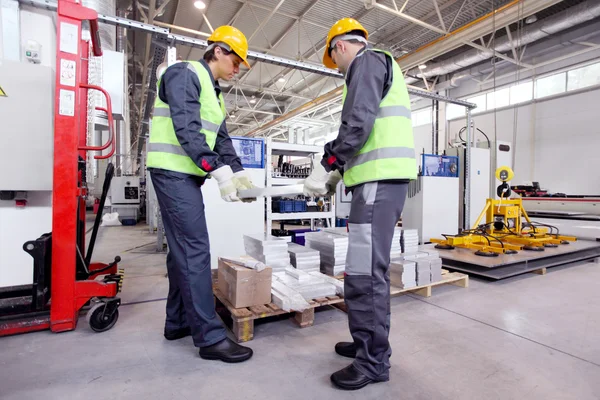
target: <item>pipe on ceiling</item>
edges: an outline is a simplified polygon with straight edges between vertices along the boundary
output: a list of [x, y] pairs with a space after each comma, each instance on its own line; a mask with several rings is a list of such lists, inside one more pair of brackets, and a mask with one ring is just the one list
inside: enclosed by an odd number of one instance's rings
[[[562, 12], [526, 27], [518, 37], [513, 37], [516, 47], [528, 44], [600, 16], [600, 2], [588, 0]], [[444, 61], [428, 68], [424, 74], [427, 78], [451, 73], [491, 58], [492, 54], [473, 49]], [[255, 136], [282, 123], [299, 115], [307, 113], [322, 103], [322, 99], [326, 99], [330, 102], [338, 99], [342, 91], [341, 86], [299, 107], [287, 114], [275, 119], [264, 125], [249, 132], [248, 136]], [[507, 36], [495, 40], [495, 49], [499, 52], [511, 51], [511, 43]], [[418, 79], [406, 78], [406, 84], [418, 82]], [[423, 73], [417, 68], [408, 72], [419, 75]], [[479, 19], [488, 18], [495, 13], [491, 13]], [[466, 29], [464, 27], [460, 27], [457, 31]]]
[[[562, 12], [526, 27], [517, 35], [513, 34], [513, 44], [511, 42], [507, 35], [495, 40], [495, 51], [501, 53], [511, 51], [513, 45], [517, 48], [530, 43], [537, 41], [580, 24], [591, 20], [600, 16], [600, 2], [588, 0]], [[476, 49], [472, 49], [443, 61], [429, 66], [426, 71], [421, 71], [417, 68], [411, 70], [407, 73], [429, 78], [441, 75], [445, 75], [492, 58], [492, 52], [484, 52]], [[419, 79], [407, 78], [406, 82], [409, 83], [417, 82]]]

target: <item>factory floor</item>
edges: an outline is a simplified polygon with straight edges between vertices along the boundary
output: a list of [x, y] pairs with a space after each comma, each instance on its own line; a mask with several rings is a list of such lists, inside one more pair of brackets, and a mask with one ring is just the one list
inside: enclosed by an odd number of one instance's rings
[[600, 399], [600, 289], [600, 264], [589, 263], [549, 269], [546, 276], [530, 274], [497, 282], [472, 279], [469, 289], [452, 286], [435, 287], [431, 299], [408, 295], [392, 299], [392, 326], [390, 341], [393, 348], [390, 382], [371, 385], [357, 392], [341, 392], [331, 386], [328, 375], [348, 364], [349, 360], [336, 355], [333, 350], [335, 342], [349, 339], [346, 314], [336, 309], [317, 312], [314, 327], [299, 329], [288, 319], [256, 325], [254, 340], [247, 344], [256, 352], [250, 362], [234, 365], [200, 359], [189, 337], [171, 343], [162, 337], [167, 284], [164, 255], [152, 253], [154, 238], [143, 225], [129, 227], [108, 227], [101, 230], [94, 259], [108, 260], [120, 253], [126, 273], [119, 321], [112, 330], [99, 334], [91, 331], [83, 315], [76, 331], [58, 334], [47, 331], [0, 338], [0, 400], [101, 399], [249, 399], [487, 399]]

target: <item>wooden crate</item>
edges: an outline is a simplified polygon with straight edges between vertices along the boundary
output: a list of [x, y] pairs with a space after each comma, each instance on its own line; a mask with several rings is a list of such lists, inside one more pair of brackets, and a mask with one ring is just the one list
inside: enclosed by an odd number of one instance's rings
[[[314, 323], [315, 308], [330, 305], [346, 312], [346, 309], [343, 297], [337, 296], [332, 296], [314, 299], [309, 302], [310, 308], [302, 312], [296, 311], [284, 311], [276, 305], [272, 303], [256, 306], [241, 308], [234, 308], [231, 304], [218, 289], [214, 284], [213, 289], [217, 304], [217, 311], [224, 321], [231, 329], [234, 336], [238, 342], [244, 342], [252, 340], [254, 335], [254, 320], [278, 316], [285, 314], [294, 314], [294, 322], [301, 328], [312, 326]], [[442, 270], [442, 280], [431, 284], [407, 289], [400, 289], [392, 286], [390, 292], [392, 297], [408, 293], [412, 293], [426, 297], [430, 297], [432, 292], [432, 287], [449, 284], [465, 288], [468, 287], [469, 279], [468, 275], [456, 272], [450, 272], [446, 270]]]

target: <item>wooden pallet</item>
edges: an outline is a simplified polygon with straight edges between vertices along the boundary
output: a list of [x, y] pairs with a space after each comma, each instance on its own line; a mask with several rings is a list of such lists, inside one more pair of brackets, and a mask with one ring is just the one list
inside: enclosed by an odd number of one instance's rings
[[[449, 284], [465, 288], [468, 288], [469, 284], [469, 275], [457, 272], [449, 272], [448, 270], [442, 269], [442, 278], [440, 281], [425, 285], [402, 289], [392, 285], [390, 291], [391, 297], [395, 297], [410, 293], [425, 297], [431, 297], [433, 287]], [[347, 312], [345, 302], [340, 304], [336, 304], [335, 307], [345, 312]]]
[[[254, 335], [254, 320], [259, 319], [273, 317], [286, 314], [294, 314], [293, 320], [301, 328], [312, 326], [314, 323], [315, 308], [324, 306], [333, 306], [343, 311], [346, 311], [345, 303], [343, 298], [339, 296], [333, 296], [314, 299], [309, 302], [310, 308], [304, 311], [300, 312], [293, 311], [289, 312], [283, 310], [273, 303], [245, 308], [234, 308], [231, 304], [218, 289], [214, 284], [213, 289], [217, 304], [217, 311], [221, 317], [231, 329], [234, 336], [238, 342], [244, 342], [252, 340]], [[432, 287], [449, 284], [465, 288], [467, 288], [469, 283], [469, 276], [465, 274], [456, 272], [451, 272], [442, 269], [442, 280], [428, 285], [405, 289], [400, 289], [392, 286], [390, 292], [392, 297], [399, 296], [408, 293], [412, 293], [426, 297], [430, 297], [432, 293]]]
[[457, 272], [449, 272], [448, 270], [442, 269], [442, 280], [426, 285], [406, 289], [402, 289], [392, 286], [391, 289], [391, 295], [392, 297], [400, 295], [407, 292], [416, 294], [425, 297], [431, 297], [432, 291], [432, 287], [449, 284], [465, 288], [468, 288], [469, 282], [469, 275]]
[[245, 308], [234, 308], [231, 304], [215, 286], [213, 290], [217, 303], [217, 311], [224, 321], [230, 325], [231, 330], [238, 342], [245, 342], [253, 339], [254, 333], [254, 320], [286, 314], [294, 314], [294, 321], [302, 328], [308, 327], [314, 325], [314, 314], [315, 308], [323, 306], [332, 305], [344, 302], [343, 298], [339, 296], [330, 296], [321, 298], [317, 298], [309, 301], [310, 308], [301, 312], [283, 310], [273, 303]]

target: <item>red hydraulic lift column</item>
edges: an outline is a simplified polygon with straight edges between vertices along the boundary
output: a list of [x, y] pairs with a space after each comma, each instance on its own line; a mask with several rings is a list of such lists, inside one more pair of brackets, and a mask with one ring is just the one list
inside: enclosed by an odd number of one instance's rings
[[[52, 247], [52, 268], [50, 329], [55, 332], [71, 330], [77, 326], [78, 308], [76, 304], [76, 282], [77, 208], [79, 199], [81, 195], [78, 183], [78, 160], [80, 141], [80, 128], [83, 124], [82, 118], [87, 118], [87, 107], [80, 107], [81, 97], [88, 92], [79, 86], [87, 82], [87, 71], [83, 72], [82, 59], [82, 47], [88, 43], [81, 41], [82, 20], [90, 20], [91, 25], [97, 23], [97, 11], [84, 7], [72, 0], [58, 0], [57, 34], [57, 55], [55, 91], [54, 148]], [[93, 37], [93, 41], [98, 41], [97, 37]], [[93, 35], [96, 30], [91, 29]]]

